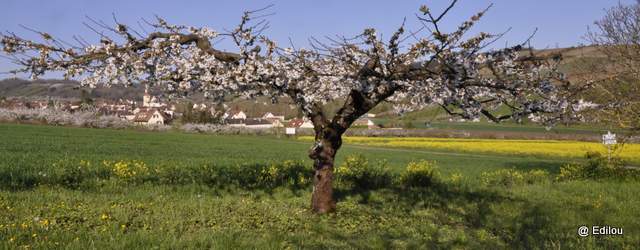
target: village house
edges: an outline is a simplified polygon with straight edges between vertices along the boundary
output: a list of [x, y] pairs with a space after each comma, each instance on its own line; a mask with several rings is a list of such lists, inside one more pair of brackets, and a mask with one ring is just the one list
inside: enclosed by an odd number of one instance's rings
[[236, 111], [234, 111], [229, 114], [231, 115], [227, 115], [231, 118], [229, 119], [247, 119], [247, 117], [246, 113], [240, 110]]
[[369, 129], [379, 128], [371, 119], [367, 118], [358, 118], [352, 125], [352, 126], [357, 127], [366, 127]]
[[135, 124], [144, 125], [163, 125], [169, 121], [169, 118], [162, 112], [157, 109], [153, 108], [152, 109], [148, 109], [140, 111], [136, 113], [133, 119], [133, 120]]
[[118, 117], [124, 120], [133, 120], [135, 114], [132, 109], [135, 105], [135, 101], [119, 99], [119, 100], [114, 102], [105, 100], [97, 100], [95, 103], [95, 107], [97, 108], [97, 112], [103, 115], [113, 115]]
[[173, 120], [175, 111], [166, 108], [166, 105], [162, 105], [164, 106], [158, 108], [148, 107], [137, 107], [130, 111], [134, 114], [138, 114], [140, 112], [144, 112], [152, 110], [157, 110], [164, 114], [165, 116]]
[[134, 114], [130, 111], [120, 111], [115, 114], [115, 115], [121, 119], [124, 120], [130, 121], [135, 119], [135, 114]]
[[285, 116], [283, 115], [277, 115], [270, 112], [266, 112], [262, 117], [264, 119], [277, 119], [281, 121], [283, 121], [285, 120]]

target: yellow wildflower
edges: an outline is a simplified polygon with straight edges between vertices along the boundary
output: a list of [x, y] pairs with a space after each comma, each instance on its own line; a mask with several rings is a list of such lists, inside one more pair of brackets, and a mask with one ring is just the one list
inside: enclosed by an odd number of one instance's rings
[[100, 216], [101, 221], [102, 220], [106, 220], [110, 219], [110, 216], [108, 214], [104, 213]]
[[[395, 137], [344, 137], [343, 142], [351, 144], [398, 148], [430, 149], [443, 150], [460, 151], [474, 153], [494, 153], [510, 155], [523, 155], [563, 157], [583, 157], [586, 152], [599, 152], [603, 154], [607, 154], [607, 149], [601, 143], [597, 142], [565, 141], [557, 140], [522, 140], [488, 139], [448, 138], [406, 137], [399, 138]], [[635, 144], [629, 143], [615, 151], [615, 155], [620, 158], [636, 162], [640, 162], [640, 144]], [[303, 136], [298, 139], [308, 141], [312, 141], [313, 137]]]

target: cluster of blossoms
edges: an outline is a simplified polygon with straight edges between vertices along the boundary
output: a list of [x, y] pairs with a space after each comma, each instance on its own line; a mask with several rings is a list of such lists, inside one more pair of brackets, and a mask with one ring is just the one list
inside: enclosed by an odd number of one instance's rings
[[[117, 31], [126, 41], [120, 44], [106, 38], [98, 45], [87, 46], [82, 50], [61, 48], [53, 37], [46, 36], [47, 43], [38, 43], [25, 40], [13, 35], [2, 35], [0, 43], [5, 53], [13, 55], [36, 51], [38, 55], [17, 61], [25, 67], [21, 70], [37, 76], [47, 71], [63, 71], [67, 77], [81, 76], [83, 84], [90, 86], [119, 84], [126, 85], [141, 83], [163, 86], [168, 94], [176, 95], [197, 91], [204, 92], [206, 96], [221, 101], [228, 95], [247, 97], [268, 96], [275, 101], [284, 96], [288, 97], [311, 118], [321, 112], [321, 105], [347, 97], [346, 103], [353, 106], [349, 114], [340, 114], [346, 116], [354, 116], [367, 111], [382, 101], [392, 101], [400, 112], [422, 108], [428, 105], [439, 105], [452, 114], [471, 119], [484, 115], [495, 121], [511, 118], [518, 120], [531, 115], [536, 119], [548, 122], [556, 121], [559, 113], [565, 114], [575, 108], [568, 96], [572, 91], [561, 89], [567, 81], [557, 70], [557, 61], [527, 57], [522, 46], [487, 52], [481, 51], [494, 36], [484, 32], [465, 40], [465, 35], [484, 13], [477, 14], [450, 33], [441, 32], [438, 26], [441, 17], [434, 18], [427, 6], [420, 9], [424, 16], [418, 18], [426, 25], [433, 25], [432, 33], [407, 46], [401, 45], [407, 39], [403, 24], [387, 42], [379, 38], [374, 29], [367, 29], [354, 40], [335, 41], [332, 47], [319, 42], [312, 44], [313, 49], [279, 48], [275, 42], [261, 35], [257, 26], [248, 24], [253, 20], [247, 13], [237, 28], [227, 35], [236, 43], [239, 53], [222, 52], [213, 48], [211, 41], [223, 35], [211, 29], [171, 25], [162, 19], [152, 25], [157, 31], [137, 40], [124, 25], [118, 24]], [[503, 106], [511, 110], [510, 114], [492, 114]]]

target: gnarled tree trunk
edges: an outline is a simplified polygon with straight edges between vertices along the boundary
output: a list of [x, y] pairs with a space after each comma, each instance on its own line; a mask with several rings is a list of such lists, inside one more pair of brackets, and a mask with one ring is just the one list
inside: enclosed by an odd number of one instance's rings
[[370, 110], [378, 103], [391, 94], [392, 90], [387, 89], [385, 93], [378, 95], [378, 99], [372, 99], [358, 91], [352, 90], [343, 107], [339, 110], [331, 121], [326, 119], [320, 107], [315, 107], [314, 112], [309, 115], [314, 125], [315, 135], [315, 143], [309, 152], [309, 157], [314, 160], [314, 184], [312, 196], [311, 207], [313, 212], [322, 214], [335, 211], [336, 207], [336, 203], [333, 196], [333, 172], [335, 155], [342, 145], [342, 136], [355, 120]]
[[316, 130], [315, 142], [314, 146], [310, 149], [309, 157], [314, 160], [314, 177], [313, 190], [311, 202], [311, 208], [313, 212], [322, 214], [335, 211], [336, 207], [336, 203], [333, 196], [333, 173], [335, 156], [342, 143], [341, 137], [341, 133], [331, 128], [322, 128]]

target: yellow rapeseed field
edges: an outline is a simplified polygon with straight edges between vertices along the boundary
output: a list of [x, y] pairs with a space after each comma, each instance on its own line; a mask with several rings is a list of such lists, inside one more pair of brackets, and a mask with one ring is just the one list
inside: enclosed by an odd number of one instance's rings
[[[512, 140], [488, 139], [435, 138], [413, 137], [343, 137], [344, 143], [353, 144], [398, 148], [432, 149], [482, 153], [493, 153], [515, 155], [538, 155], [558, 157], [581, 157], [585, 156], [586, 152], [599, 152], [606, 156], [607, 148], [600, 143], [596, 142], [565, 141], [553, 140]], [[640, 144], [626, 144], [615, 149], [613, 155], [629, 161], [640, 162]], [[311, 141], [314, 137], [308, 136], [299, 137], [300, 140]]]

